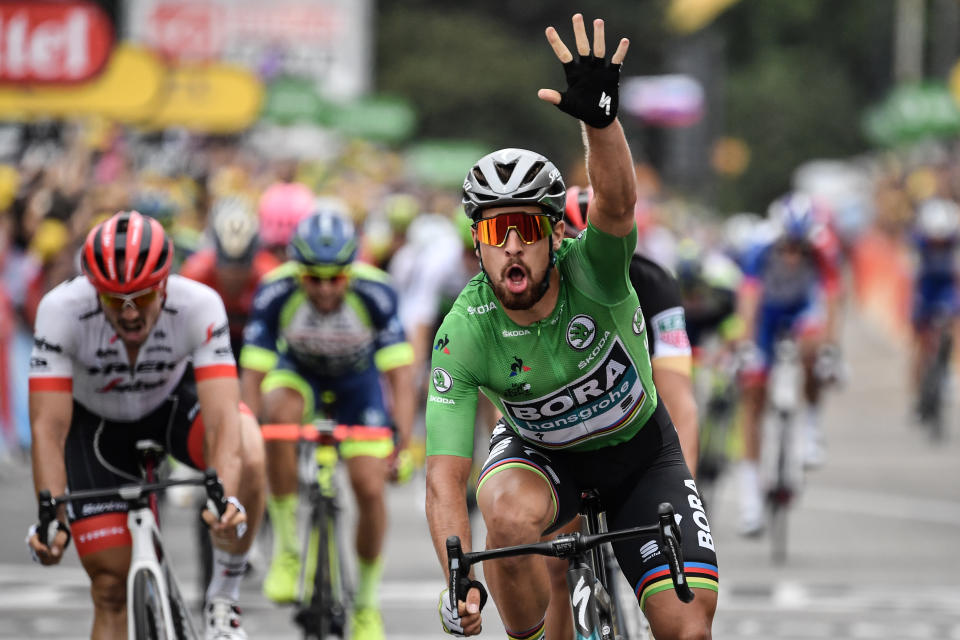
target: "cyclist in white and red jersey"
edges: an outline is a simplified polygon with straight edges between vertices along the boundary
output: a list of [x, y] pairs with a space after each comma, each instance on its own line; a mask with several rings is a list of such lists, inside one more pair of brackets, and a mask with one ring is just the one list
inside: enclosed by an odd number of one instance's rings
[[[34, 486], [54, 493], [115, 486], [140, 480], [135, 443], [145, 438], [162, 443], [175, 458], [198, 469], [215, 467], [230, 502], [220, 520], [206, 510], [203, 515], [211, 530], [216, 568], [207, 595], [205, 628], [207, 639], [245, 638], [236, 602], [247, 556], [263, 510], [265, 477], [263, 445], [256, 420], [241, 405], [224, 304], [211, 288], [170, 273], [174, 248], [158, 221], [134, 211], [118, 213], [94, 228], [86, 239], [80, 259], [85, 276], [72, 279], [51, 290], [39, 304], [30, 369], [30, 409]], [[42, 565], [59, 563], [72, 533], [81, 561], [90, 578], [94, 607], [93, 638], [118, 638], [126, 635], [126, 577], [130, 562], [131, 540], [124, 501], [78, 500], [59, 513], [59, 531], [48, 547], [40, 543], [34, 526], [28, 535], [28, 546]], [[238, 523], [247, 522], [247, 534], [238, 536]]]

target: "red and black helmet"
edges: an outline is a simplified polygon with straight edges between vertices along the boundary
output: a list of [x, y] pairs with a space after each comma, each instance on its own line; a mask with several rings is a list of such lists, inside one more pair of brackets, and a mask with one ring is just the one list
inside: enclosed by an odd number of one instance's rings
[[589, 201], [592, 199], [593, 193], [592, 187], [582, 188], [578, 186], [572, 186], [567, 189], [567, 195], [563, 220], [565, 223], [565, 235], [568, 237], [575, 237], [587, 227], [587, 213]]
[[163, 283], [170, 273], [174, 252], [173, 244], [158, 221], [136, 211], [124, 211], [116, 214], [93, 228], [86, 238], [81, 257], [81, 266], [89, 281], [99, 292], [127, 294], [151, 288]]

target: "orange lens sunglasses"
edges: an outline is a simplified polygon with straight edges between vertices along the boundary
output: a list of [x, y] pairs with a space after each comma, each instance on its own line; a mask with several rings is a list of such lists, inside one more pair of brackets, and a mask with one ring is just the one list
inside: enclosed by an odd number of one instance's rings
[[539, 214], [533, 214], [522, 212], [507, 212], [493, 217], [478, 220], [473, 225], [477, 232], [478, 241], [491, 246], [501, 247], [505, 244], [510, 230], [515, 229], [522, 243], [530, 245], [552, 234], [552, 226], [548, 216]]

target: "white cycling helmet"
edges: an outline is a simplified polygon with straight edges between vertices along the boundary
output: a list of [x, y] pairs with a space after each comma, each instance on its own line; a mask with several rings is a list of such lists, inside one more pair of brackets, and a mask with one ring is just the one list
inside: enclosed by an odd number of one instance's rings
[[960, 229], [960, 206], [950, 200], [938, 198], [931, 198], [922, 202], [917, 209], [916, 224], [919, 233], [924, 237], [931, 240], [945, 240], [955, 237]]

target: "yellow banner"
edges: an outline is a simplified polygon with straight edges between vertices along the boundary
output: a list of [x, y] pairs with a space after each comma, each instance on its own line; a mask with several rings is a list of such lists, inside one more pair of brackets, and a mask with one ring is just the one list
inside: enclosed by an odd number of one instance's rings
[[20, 85], [0, 87], [0, 118], [8, 120], [30, 120], [40, 117], [65, 117], [97, 115], [121, 122], [141, 121], [156, 109], [166, 71], [161, 62], [147, 50], [128, 45], [121, 45], [115, 48], [104, 71], [93, 80], [68, 86], [55, 87]]
[[171, 69], [166, 80], [164, 96], [156, 111], [142, 124], [148, 128], [162, 128], [170, 126], [182, 126], [195, 130], [212, 133], [230, 133], [244, 130], [256, 120], [260, 112], [264, 91], [262, 84], [254, 74], [241, 67], [223, 64], [206, 64], [201, 65]]
[[706, 26], [711, 22], [721, 13], [740, 0], [671, 0], [667, 12], [667, 22], [671, 29], [682, 34], [689, 34], [699, 30]]

